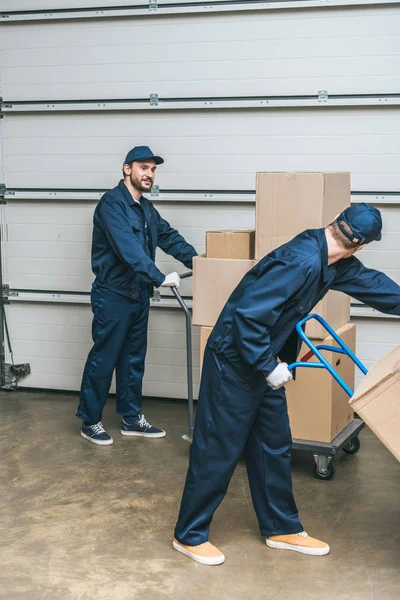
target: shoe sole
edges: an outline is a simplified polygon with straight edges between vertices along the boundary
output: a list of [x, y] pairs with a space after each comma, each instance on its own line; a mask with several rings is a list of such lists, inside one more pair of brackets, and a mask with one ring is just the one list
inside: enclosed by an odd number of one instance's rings
[[212, 566], [216, 566], [225, 563], [225, 557], [223, 554], [219, 557], [211, 557], [209, 558], [200, 556], [193, 553], [188, 550], [183, 546], [177, 542], [173, 541], [173, 548], [179, 552], [187, 556], [196, 562], [203, 565]]
[[113, 441], [112, 437], [110, 440], [96, 440], [92, 438], [86, 434], [82, 431], [80, 433], [83, 438], [97, 445], [103, 445], [101, 446], [109, 445], [113, 444]]
[[327, 544], [324, 548], [312, 548], [290, 544], [282, 542], [277, 542], [272, 540], [266, 539], [266, 545], [271, 548], [289, 550], [298, 552], [303, 554], [317, 556], [321, 556], [326, 555], [330, 552], [330, 548]]
[[120, 431], [122, 435], [129, 436], [134, 436], [152, 438], [162, 438], [166, 436], [166, 432], [158, 433], [149, 433], [151, 434], [133, 431], [129, 431], [123, 430], [121, 429]]

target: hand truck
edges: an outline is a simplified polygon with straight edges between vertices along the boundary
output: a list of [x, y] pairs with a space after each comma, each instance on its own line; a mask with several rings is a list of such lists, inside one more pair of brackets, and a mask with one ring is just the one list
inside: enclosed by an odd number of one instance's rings
[[[352, 398], [353, 391], [320, 352], [325, 350], [342, 354], [349, 356], [363, 374], [367, 374], [367, 369], [325, 320], [317, 314], [310, 314], [299, 321], [296, 326], [297, 331], [300, 337], [310, 349], [317, 358], [318, 362], [310, 363], [303, 361], [295, 362], [288, 366], [289, 371], [298, 367], [315, 368], [325, 368], [346, 392]], [[314, 473], [317, 479], [329, 480], [333, 478], [335, 471], [333, 459], [341, 449], [348, 454], [355, 454], [360, 449], [360, 442], [358, 435], [365, 425], [361, 419], [355, 418], [333, 441], [329, 443], [293, 439], [293, 449], [309, 451], [313, 453], [315, 464]], [[305, 323], [311, 319], [316, 319], [340, 346], [336, 347], [323, 344], [316, 345], [309, 339], [304, 330]]]
[[[324, 319], [316, 314], [310, 314], [299, 321], [296, 326], [298, 334], [318, 359], [318, 363], [295, 362], [288, 366], [290, 370], [300, 367], [313, 368], [326, 368], [334, 378], [350, 397], [354, 394], [351, 389], [324, 357], [321, 351], [326, 350], [348, 355], [364, 374], [367, 374], [367, 369]], [[329, 480], [333, 478], [335, 471], [333, 460], [341, 449], [348, 454], [355, 454], [360, 449], [359, 433], [366, 426], [360, 418], [356, 418], [330, 443], [293, 439], [293, 449], [312, 452], [315, 462], [314, 473], [317, 479]], [[173, 286], [171, 290], [184, 312], [186, 320], [187, 387], [188, 397], [189, 433], [182, 435], [183, 439], [191, 443], [193, 438], [194, 426], [193, 375], [192, 356], [192, 336], [191, 313], [177, 288]], [[304, 331], [303, 327], [309, 319], [317, 319], [338, 344], [340, 348], [321, 344], [316, 346], [307, 336]], [[192, 276], [192, 271], [181, 274], [179, 278], [184, 279]]]
[[[189, 426], [189, 433], [182, 436], [185, 441], [192, 442], [194, 429], [194, 411], [193, 388], [193, 377], [192, 354], [192, 335], [191, 314], [189, 309], [176, 286], [171, 286], [171, 290], [184, 312], [186, 321], [186, 352], [187, 380], [188, 402]], [[180, 279], [185, 279], [192, 276], [192, 271], [189, 271], [179, 275]]]

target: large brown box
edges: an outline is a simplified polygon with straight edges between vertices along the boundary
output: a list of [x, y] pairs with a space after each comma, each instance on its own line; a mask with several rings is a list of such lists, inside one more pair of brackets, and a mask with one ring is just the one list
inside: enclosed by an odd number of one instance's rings
[[254, 259], [255, 247], [255, 230], [243, 230], [239, 231], [227, 230], [219, 231], [206, 231], [206, 258], [248, 259]]
[[[331, 290], [326, 295], [314, 308], [311, 312], [319, 315], [326, 320], [331, 327], [336, 330], [344, 324], [348, 322], [350, 318], [350, 297], [341, 292]], [[325, 338], [327, 331], [316, 319], [312, 319], [306, 323], [306, 332], [309, 337], [317, 340], [321, 340]]]
[[371, 368], [357, 389], [350, 402], [351, 406], [396, 458], [400, 462], [400, 346]]
[[207, 327], [204, 326], [200, 327], [200, 374], [201, 376], [204, 355], [206, 344], [211, 333], [213, 329], [213, 327]]
[[[257, 173], [256, 204], [256, 259], [259, 260], [276, 248], [292, 239], [296, 235], [307, 229], [321, 228], [332, 222], [337, 215], [350, 205], [350, 173], [346, 172], [304, 173]], [[350, 317], [350, 298], [341, 292], [330, 291], [321, 302], [317, 304], [313, 311], [323, 317], [335, 330], [348, 321]], [[327, 332], [315, 319], [306, 324], [307, 335], [316, 339], [323, 339]]]
[[341, 212], [350, 205], [350, 172], [312, 172], [308, 173], [296, 172], [291, 173], [277, 172], [257, 173], [256, 186], [256, 248], [255, 257], [258, 261], [274, 249], [285, 243], [306, 229], [321, 228], [327, 226]]
[[209, 326], [214, 326], [223, 307], [231, 294], [243, 277], [253, 266], [254, 261], [242, 259], [225, 259], [207, 258], [203, 256], [196, 256], [193, 261], [193, 309], [192, 322], [194, 325]]
[[[353, 419], [353, 410], [349, 403], [349, 397], [346, 393], [326, 369], [299, 367], [296, 372], [296, 380], [288, 383], [286, 389], [288, 408], [293, 438], [298, 439], [330, 443]], [[326, 351], [322, 351], [325, 357], [350, 387], [354, 390], [355, 372], [354, 362], [348, 357], [342, 354]], [[351, 350], [355, 351], [356, 335], [356, 325], [349, 323], [339, 328], [336, 332]], [[299, 360], [310, 354], [309, 347], [303, 344], [299, 355]], [[339, 346], [330, 335], [323, 340], [323, 344], [334, 346]], [[307, 362], [318, 362], [313, 354]]]

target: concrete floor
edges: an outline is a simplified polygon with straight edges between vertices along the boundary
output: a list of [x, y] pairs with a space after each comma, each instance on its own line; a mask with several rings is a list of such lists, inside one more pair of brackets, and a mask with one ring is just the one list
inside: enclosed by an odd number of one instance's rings
[[188, 430], [185, 406], [175, 404], [147, 403], [144, 413], [150, 422], [167, 429], [167, 437], [161, 440], [127, 439], [118, 434], [118, 421], [110, 399], [103, 420], [115, 441], [113, 446], [103, 448], [92, 445], [79, 437], [79, 423], [75, 416], [76, 397], [20, 392], [0, 392], [1, 433], [0, 598], [11, 600], [161, 600], [172, 598], [176, 600], [293, 600], [400, 600], [400, 472], [398, 463], [370, 431], [361, 432], [361, 451], [352, 457], [344, 455], [338, 460], [335, 480], [326, 482], [313, 479], [311, 456], [297, 453], [292, 461], [295, 493], [303, 523], [308, 531], [330, 543], [333, 552], [327, 557], [308, 557], [294, 553], [268, 549], [259, 534], [249, 494], [244, 464], [238, 466], [228, 494], [213, 521], [211, 540], [221, 548], [227, 557], [226, 565], [210, 568], [196, 564], [171, 548], [171, 540], [187, 465], [189, 446], [180, 436]]

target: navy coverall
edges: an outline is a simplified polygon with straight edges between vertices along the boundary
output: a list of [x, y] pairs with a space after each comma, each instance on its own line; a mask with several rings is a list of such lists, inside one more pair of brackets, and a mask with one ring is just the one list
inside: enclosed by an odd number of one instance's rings
[[92, 335], [94, 344], [89, 354], [84, 370], [77, 416], [88, 423], [94, 424], [100, 421], [111, 383], [113, 372], [116, 368], [116, 395], [117, 413], [126, 417], [136, 417], [140, 414], [142, 403], [142, 382], [147, 344], [147, 329], [149, 309], [149, 297], [153, 291], [153, 286], [159, 287], [166, 277], [154, 264], [157, 246], [180, 261], [188, 268], [192, 268], [192, 258], [197, 254], [194, 248], [185, 241], [183, 237], [164, 220], [149, 200], [141, 196], [140, 203], [136, 203], [122, 179], [118, 186], [105, 193], [95, 210], [92, 243], [92, 269], [95, 275], [91, 296], [93, 316]]
[[328, 251], [324, 229], [307, 230], [266, 256], [245, 276], [229, 298], [215, 326], [206, 346], [190, 462], [175, 532], [176, 539], [183, 544], [193, 546], [206, 542], [213, 514], [224, 497], [239, 457], [244, 453], [253, 502], [262, 536], [297, 533], [303, 531], [292, 492], [290, 457], [292, 443], [284, 387], [273, 391], [264, 380], [278, 364], [277, 357], [289, 364], [296, 359], [301, 343], [295, 328], [297, 322], [311, 311], [318, 301], [331, 289], [342, 291], [385, 313], [400, 315], [400, 287], [384, 274], [367, 268], [354, 256], [328, 266]]

